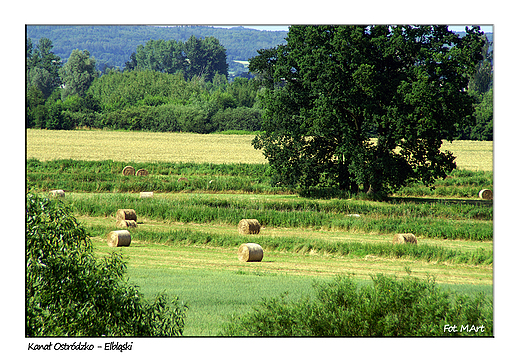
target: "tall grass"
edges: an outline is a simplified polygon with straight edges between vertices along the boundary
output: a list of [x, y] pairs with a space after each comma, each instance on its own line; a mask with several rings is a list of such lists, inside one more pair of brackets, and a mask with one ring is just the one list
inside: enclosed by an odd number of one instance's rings
[[[376, 232], [384, 234], [409, 232], [421, 237], [474, 240], [492, 240], [493, 236], [492, 211], [489, 207], [469, 204], [452, 207], [443, 203], [423, 204], [404, 203], [392, 204], [354, 200], [343, 200], [317, 201], [307, 200], [267, 201], [260, 198], [213, 198], [209, 195], [189, 195], [185, 197], [156, 197], [152, 199], [139, 199], [138, 195], [126, 194], [76, 194], [67, 198], [78, 214], [93, 216], [111, 216], [120, 208], [130, 208], [143, 217], [174, 222], [217, 223], [236, 225], [242, 218], [255, 218], [265, 227], [296, 227], [322, 229], [333, 229], [363, 232]], [[347, 216], [358, 213], [359, 217]]]
[[[253, 193], [298, 193], [303, 196], [323, 198], [349, 198], [353, 196], [334, 190], [317, 190], [313, 192], [270, 186], [269, 166], [265, 164], [249, 164], [245, 163], [225, 164], [178, 162], [174, 163], [162, 162], [131, 162], [135, 169], [143, 168], [149, 171], [150, 175], [146, 177], [121, 176], [121, 170], [130, 163], [119, 161], [88, 161], [66, 160], [40, 161], [33, 158], [27, 161], [27, 188], [39, 190], [64, 189], [70, 192], [136, 192], [152, 190], [158, 192], [196, 191], [217, 192], [231, 191]], [[432, 189], [419, 183], [413, 183], [396, 192], [394, 196], [415, 197], [435, 197], [478, 198], [478, 193], [482, 188], [493, 189], [493, 172], [454, 170], [447, 179], [437, 181]], [[188, 177], [189, 183], [177, 183], [178, 177]]]

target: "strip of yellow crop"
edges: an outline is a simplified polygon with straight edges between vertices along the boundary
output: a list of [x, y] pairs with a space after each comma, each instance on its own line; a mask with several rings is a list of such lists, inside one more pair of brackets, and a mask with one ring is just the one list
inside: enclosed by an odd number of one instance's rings
[[134, 162], [189, 162], [202, 163], [206, 162], [218, 164], [227, 163], [265, 163], [266, 161], [261, 151], [252, 148], [251, 142], [254, 136], [250, 135], [234, 135], [174, 133], [132, 132], [89, 130], [59, 131], [27, 129], [27, 158], [35, 158], [43, 161], [57, 159], [94, 160], [108, 160]]
[[[49, 130], [27, 129], [27, 158], [35, 158], [43, 161], [57, 159], [94, 160], [109, 160], [129, 162], [190, 162], [201, 163], [205, 162], [218, 164], [225, 163], [267, 163], [262, 152], [253, 148], [251, 142], [254, 136], [250, 135], [237, 135], [174, 133], [160, 133], [136, 131], [75, 130], [71, 131], [57, 131]], [[493, 141], [455, 141], [451, 143], [445, 142], [440, 149], [453, 151], [459, 169], [493, 171]]]
[[474, 171], [493, 171], [493, 141], [476, 141], [458, 140], [450, 143], [445, 141], [441, 147], [441, 151], [450, 150], [456, 157], [456, 161], [458, 168]]

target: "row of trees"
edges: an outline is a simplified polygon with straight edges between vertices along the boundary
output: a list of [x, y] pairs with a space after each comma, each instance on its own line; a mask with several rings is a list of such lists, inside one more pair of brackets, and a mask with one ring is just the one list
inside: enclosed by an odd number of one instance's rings
[[[226, 77], [225, 50], [215, 38], [198, 39], [192, 36], [185, 42], [176, 41], [150, 40], [144, 45], [139, 45], [128, 61], [124, 71], [110, 70], [103, 74], [96, 70], [97, 61], [87, 51], [73, 50], [65, 65], [54, 52], [50, 39], [42, 38], [34, 45], [31, 39], [27, 39], [27, 104], [26, 127], [57, 129], [70, 129], [78, 127], [141, 129], [155, 131], [180, 131], [205, 133], [230, 129], [259, 130], [262, 122], [260, 118], [266, 105], [259, 103], [264, 94], [276, 87], [290, 89], [294, 86], [296, 77], [292, 65], [289, 73], [274, 79], [274, 67], [278, 57], [278, 49], [259, 49], [257, 57], [251, 59], [251, 69], [256, 79], [235, 78], [231, 84]], [[449, 130], [450, 136], [456, 139], [470, 139], [491, 140], [493, 133], [492, 78], [492, 54], [489, 43], [484, 41], [479, 51], [483, 57], [469, 78], [468, 94], [472, 95], [471, 104], [464, 107], [473, 109], [471, 113]], [[356, 76], [365, 79], [365, 89], [378, 80], [373, 76], [380, 71], [373, 64], [365, 63]], [[340, 60], [329, 57], [327, 66], [323, 72], [324, 76]], [[336, 77], [347, 79], [345, 70], [337, 67]], [[413, 50], [403, 47], [401, 58]], [[368, 133], [372, 136], [377, 135], [377, 130], [373, 126]], [[315, 44], [325, 52], [328, 45]], [[371, 97], [360, 98], [358, 103], [368, 101]], [[325, 64], [319, 58], [315, 68]], [[311, 88], [308, 94], [313, 94], [315, 88]], [[454, 40], [460, 38], [450, 33]], [[283, 44], [279, 49], [288, 49]]]
[[225, 61], [225, 51], [215, 38], [200, 40], [192, 37], [185, 43], [170, 41], [150, 41], [138, 48], [129, 61], [125, 70], [111, 70], [102, 75], [96, 69], [96, 60], [86, 51], [74, 50], [63, 67], [59, 58], [51, 52], [52, 44], [48, 39], [43, 38], [34, 46], [29, 38], [27, 44], [27, 72], [26, 123], [27, 127], [55, 129], [72, 129], [76, 127], [87, 127], [176, 132], [177, 131], [204, 133], [233, 129], [255, 131], [261, 128], [261, 111], [257, 106], [258, 84], [251, 79], [237, 77], [230, 83], [227, 79]]

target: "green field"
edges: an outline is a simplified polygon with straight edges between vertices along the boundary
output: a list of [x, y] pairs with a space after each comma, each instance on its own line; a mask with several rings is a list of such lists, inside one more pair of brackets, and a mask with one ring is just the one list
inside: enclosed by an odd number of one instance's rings
[[[106, 235], [115, 228], [115, 212], [121, 208], [133, 208], [138, 216], [138, 227], [132, 230], [131, 247], [117, 249], [127, 261], [129, 281], [138, 285], [146, 296], [152, 298], [158, 291], [176, 295], [189, 306], [184, 336], [217, 335], [231, 315], [246, 313], [264, 298], [271, 298], [288, 291], [288, 298], [296, 299], [311, 293], [313, 282], [329, 280], [337, 275], [353, 274], [364, 283], [377, 273], [401, 276], [411, 275], [421, 278], [432, 275], [441, 286], [465, 294], [483, 292], [491, 298], [493, 294], [493, 201], [478, 199], [478, 191], [484, 188], [493, 189], [493, 142], [460, 141], [445, 145], [456, 154], [458, 168], [445, 180], [438, 181], [435, 190], [416, 184], [408, 186], [384, 202], [369, 201], [359, 197], [336, 197], [318, 198], [304, 197], [293, 190], [272, 187], [267, 176], [267, 165], [260, 152], [250, 146], [252, 135], [206, 135], [103, 131], [55, 131], [27, 130], [27, 190], [44, 194], [53, 189], [63, 189], [67, 193], [64, 201], [72, 206], [76, 216], [91, 236], [96, 253], [102, 255], [115, 251], [106, 244]], [[264, 248], [264, 259], [259, 263], [242, 263], [237, 258], [237, 247], [244, 242], [257, 242]], [[241, 218], [256, 218], [263, 225], [259, 235], [238, 235], [237, 224]], [[412, 232], [418, 237], [418, 245], [393, 245], [392, 240], [394, 233]], [[150, 171], [148, 177], [123, 176], [120, 171], [127, 164]], [[141, 199], [138, 194], [143, 191], [154, 191], [153, 199]], [[178, 182], [179, 177], [186, 177], [189, 182]]]

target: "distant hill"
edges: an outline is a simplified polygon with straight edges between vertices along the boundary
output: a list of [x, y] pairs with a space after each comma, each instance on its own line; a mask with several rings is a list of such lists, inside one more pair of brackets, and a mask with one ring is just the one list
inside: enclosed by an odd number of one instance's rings
[[[230, 75], [237, 75], [247, 70], [247, 60], [257, 55], [257, 50], [275, 47], [286, 42], [287, 31], [264, 31], [247, 28], [240, 26], [229, 28], [220, 28], [209, 26], [120, 26], [116, 25], [94, 26], [31, 26], [26, 26], [26, 35], [35, 43], [42, 37], [50, 39], [54, 45], [53, 52], [65, 62], [74, 49], [87, 50], [96, 59], [97, 67], [102, 70], [107, 67], [118, 67], [122, 69], [139, 44], [144, 44], [151, 39], [186, 41], [192, 35], [199, 37], [207, 37], [212, 36], [218, 39], [227, 51], [227, 60]], [[488, 39], [493, 42], [493, 33], [487, 33]]]
[[103, 69], [107, 67], [118, 67], [122, 69], [139, 44], [144, 44], [151, 39], [155, 40], [159, 39], [168, 40], [172, 39], [185, 42], [192, 35], [199, 37], [216, 37], [227, 50], [227, 60], [231, 74], [247, 70], [247, 65], [235, 61], [245, 61], [257, 55], [257, 50], [274, 47], [285, 42], [287, 31], [262, 31], [243, 27], [223, 28], [218, 28], [210, 26], [120, 26], [116, 25], [96, 26], [31, 26], [26, 27], [27, 37], [32, 39], [34, 44], [42, 37], [50, 39], [54, 45], [53, 52], [66, 62], [73, 49], [86, 50], [96, 59], [98, 69]]

